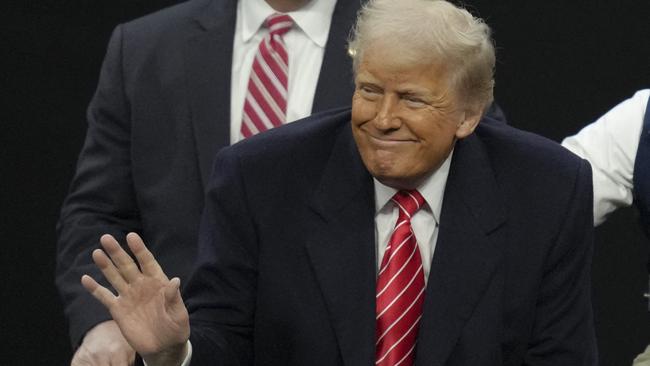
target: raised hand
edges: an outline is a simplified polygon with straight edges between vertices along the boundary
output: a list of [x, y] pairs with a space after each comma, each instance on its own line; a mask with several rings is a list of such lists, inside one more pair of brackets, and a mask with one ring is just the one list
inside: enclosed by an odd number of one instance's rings
[[108, 309], [129, 344], [150, 364], [179, 364], [183, 358], [185, 346], [190, 334], [189, 317], [179, 291], [180, 281], [177, 277], [169, 280], [151, 253], [137, 234], [129, 233], [126, 239], [129, 248], [136, 258], [138, 264], [124, 251], [116, 240], [111, 235], [104, 235], [99, 239], [104, 250], [98, 249], [92, 253], [94, 261], [109, 282], [117, 292], [117, 297], [108, 289], [100, 285], [90, 276], [84, 275], [81, 280], [84, 287]]

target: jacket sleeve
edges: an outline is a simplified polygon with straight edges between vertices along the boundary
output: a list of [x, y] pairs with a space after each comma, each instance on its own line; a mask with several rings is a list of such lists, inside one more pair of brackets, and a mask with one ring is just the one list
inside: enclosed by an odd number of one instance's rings
[[525, 358], [525, 365], [538, 366], [577, 365], [592, 366], [598, 364], [591, 298], [591, 266], [593, 246], [592, 197], [591, 171], [587, 162], [582, 160], [579, 166], [571, 198], [565, 212], [561, 227], [545, 259], [544, 270], [539, 289], [535, 312], [531, 339]]
[[220, 174], [213, 174], [209, 184], [199, 234], [198, 253], [194, 271], [184, 291], [184, 298], [190, 314], [192, 353], [191, 365], [248, 365], [253, 363], [253, 328], [257, 282], [258, 241], [254, 215], [248, 203], [244, 181], [240, 172], [238, 160], [231, 148], [226, 148], [217, 155], [213, 170]]
[[87, 111], [88, 128], [84, 144], [79, 157], [75, 174], [67, 197], [64, 202], [57, 228], [58, 240], [57, 245], [56, 284], [63, 302], [73, 347], [78, 346], [87, 331], [100, 322], [110, 319], [110, 314], [79, 284], [82, 274], [89, 274], [106, 286], [101, 273], [92, 262], [91, 252], [99, 246], [99, 236], [107, 232], [121, 239], [128, 231], [140, 231], [140, 222], [133, 185], [131, 167], [130, 110], [123, 83], [122, 29], [119, 25], [113, 32], [102, 68], [97, 89]]

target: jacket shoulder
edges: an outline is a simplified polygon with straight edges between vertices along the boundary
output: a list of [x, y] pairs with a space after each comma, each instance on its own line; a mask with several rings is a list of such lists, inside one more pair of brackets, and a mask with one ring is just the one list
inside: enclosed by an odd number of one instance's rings
[[568, 174], [573, 176], [577, 168], [584, 164], [583, 160], [556, 142], [536, 134], [518, 129], [502, 123], [481, 123], [475, 133], [486, 148], [493, 164], [502, 169], [528, 167], [520, 170], [539, 176], [546, 174], [553, 176]]
[[274, 156], [290, 154], [299, 158], [298, 154], [310, 154], [324, 151], [333, 146], [334, 142], [350, 125], [350, 107], [345, 107], [322, 112], [254, 136], [239, 142], [223, 150], [231, 150], [235, 154], [244, 157], [270, 156]]
[[167, 46], [178, 52], [178, 47], [187, 41], [190, 36], [200, 34], [203, 30], [212, 28], [221, 24], [231, 24], [234, 32], [234, 20], [236, 16], [236, 2], [229, 0], [192, 0], [166, 8], [127, 22], [120, 25], [116, 28], [120, 33], [123, 45], [127, 53], [132, 52], [136, 54], [150, 52]]
[[245, 181], [252, 183], [248, 188], [250, 192], [267, 190], [271, 186], [277, 192], [290, 190], [292, 195], [298, 195], [297, 191], [308, 191], [318, 183], [336, 147], [349, 147], [352, 141], [349, 108], [323, 112], [251, 137], [223, 149], [216, 155], [212, 172], [211, 185], [219, 182], [221, 178], [241, 175]]
[[157, 33], [175, 29], [179, 24], [183, 24], [193, 20], [193, 19], [214, 7], [212, 3], [216, 0], [191, 0], [159, 10], [124, 23], [123, 26], [133, 32], [146, 33]]

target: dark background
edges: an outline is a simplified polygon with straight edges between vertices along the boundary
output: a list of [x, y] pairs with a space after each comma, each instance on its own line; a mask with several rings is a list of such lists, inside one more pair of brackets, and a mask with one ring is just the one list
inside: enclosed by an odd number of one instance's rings
[[[0, 267], [3, 275], [0, 314], [0, 365], [63, 365], [69, 363], [71, 352], [61, 306], [53, 282], [55, 247], [55, 224], [85, 133], [85, 109], [92, 95], [110, 32], [115, 25], [177, 2], [169, 0], [25, 0], [3, 2], [0, 9], [0, 46], [3, 66], [0, 70], [0, 88], [2, 97], [0, 187], [2, 218], [0, 225]], [[468, 5], [492, 26], [498, 50], [496, 98], [507, 114], [512, 125], [539, 133], [557, 141], [571, 134], [638, 90], [650, 86], [650, 0], [602, 1], [467, 1]], [[636, 224], [636, 211], [623, 208], [597, 230], [594, 264], [594, 304], [602, 366], [627, 365], [650, 341], [650, 318], [642, 295], [647, 285], [646, 268], [648, 246]]]

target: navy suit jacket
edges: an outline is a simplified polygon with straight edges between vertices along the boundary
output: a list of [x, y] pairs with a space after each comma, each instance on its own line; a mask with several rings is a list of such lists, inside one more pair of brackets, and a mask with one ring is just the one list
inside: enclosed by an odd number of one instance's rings
[[[373, 180], [361, 160], [351, 133], [349, 109], [327, 112], [263, 134], [222, 150], [217, 156], [209, 186], [200, 230], [198, 262], [184, 296], [191, 313], [192, 365], [374, 365], [376, 267]], [[547, 139], [484, 119], [472, 135], [456, 143], [444, 196], [437, 245], [431, 266], [416, 353], [416, 365], [553, 365], [593, 365], [597, 364], [590, 295], [590, 267], [593, 235], [591, 173], [588, 164]]]
[[[97, 90], [88, 110], [88, 130], [69, 195], [64, 204], [58, 226], [58, 247], [56, 282], [62, 297], [73, 344], [77, 345], [87, 330], [101, 321], [110, 319], [108, 312], [80, 286], [80, 276], [86, 272], [98, 279], [103, 277], [91, 261], [91, 251], [98, 247], [98, 239], [105, 232], [122, 239], [127, 231], [140, 232], [169, 275], [187, 279], [195, 257], [198, 227], [203, 206], [204, 189], [216, 151], [229, 144], [231, 64], [237, 0], [193, 0], [118, 26], [112, 35], [102, 69]], [[313, 105], [313, 112], [349, 104], [353, 90], [351, 64], [346, 51], [346, 40], [359, 6], [359, 0], [337, 1]]]

